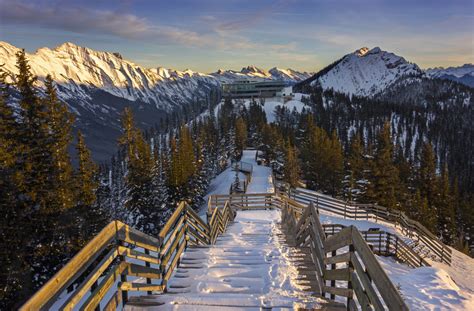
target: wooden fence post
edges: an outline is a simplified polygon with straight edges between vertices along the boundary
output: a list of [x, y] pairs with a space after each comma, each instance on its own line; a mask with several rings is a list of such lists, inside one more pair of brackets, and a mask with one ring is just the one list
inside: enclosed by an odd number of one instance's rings
[[[349, 308], [353, 302], [353, 297], [352, 295], [347, 297], [347, 308]], [[355, 251], [354, 245], [352, 243], [349, 247], [350, 258], [352, 258], [353, 254]], [[348, 273], [350, 274], [351, 272], [350, 271], [354, 270], [354, 266], [351, 259], [348, 263], [349, 272]], [[351, 275], [349, 275], [348, 282], [348, 289], [353, 289], [352, 280], [352, 279]]]
[[[336, 286], [336, 280], [331, 280], [331, 287], [335, 288]], [[333, 257], [337, 255], [337, 250], [335, 250], [331, 252], [331, 256]], [[333, 300], [335, 300], [335, 294], [331, 293], [330, 295], [330, 299]], [[331, 264], [331, 270], [335, 270], [336, 268], [336, 264], [334, 263], [335, 264]]]

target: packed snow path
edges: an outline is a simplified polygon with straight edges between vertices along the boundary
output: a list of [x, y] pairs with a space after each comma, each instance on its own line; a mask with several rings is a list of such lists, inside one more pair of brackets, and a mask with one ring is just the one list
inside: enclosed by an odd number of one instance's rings
[[247, 193], [270, 193], [274, 192], [274, 187], [273, 182], [272, 171], [270, 167], [265, 166], [257, 164], [256, 159], [257, 150], [244, 150], [241, 160], [243, 162], [251, 164], [253, 167], [252, 175], [252, 179], [250, 183], [247, 188]]
[[[189, 310], [223, 310], [229, 308], [237, 308], [245, 310], [253, 310], [267, 307], [276, 309], [285, 308], [293, 309], [299, 307], [319, 309], [326, 301], [315, 297], [313, 288], [299, 278], [298, 266], [304, 266], [308, 257], [299, 250], [286, 245], [285, 236], [280, 227], [280, 210], [258, 210], [256, 211], [239, 211], [235, 220], [229, 227], [226, 233], [219, 237], [215, 245], [194, 247], [187, 250], [183, 256], [179, 267], [170, 281], [168, 294], [144, 296], [135, 305], [132, 297], [126, 310], [139, 310], [145, 308], [150, 308], [158, 310], [178, 309]], [[144, 306], [144, 299], [149, 306]]]

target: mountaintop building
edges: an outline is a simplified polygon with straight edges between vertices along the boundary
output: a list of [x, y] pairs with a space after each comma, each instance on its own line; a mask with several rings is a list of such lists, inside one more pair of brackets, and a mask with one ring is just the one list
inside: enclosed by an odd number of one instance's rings
[[222, 92], [225, 97], [229, 96], [232, 98], [244, 98], [267, 97], [274, 97], [284, 89], [286, 85], [284, 81], [275, 80], [271, 81], [242, 80], [238, 80], [232, 83], [222, 83]]

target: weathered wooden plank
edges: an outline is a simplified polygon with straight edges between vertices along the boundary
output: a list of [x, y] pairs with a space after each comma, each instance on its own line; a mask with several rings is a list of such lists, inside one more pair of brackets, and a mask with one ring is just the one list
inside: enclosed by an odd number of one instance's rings
[[106, 311], [116, 311], [117, 309], [122, 307], [122, 291], [120, 290], [118, 290], [109, 300], [106, 304], [103, 310]]
[[323, 286], [323, 292], [331, 294], [338, 296], [347, 297], [352, 297], [353, 295], [353, 290], [351, 289], [339, 287], [337, 287]]
[[347, 268], [340, 268], [342, 269], [326, 270], [324, 272], [324, 279], [327, 280], [334, 280], [349, 281], [351, 276], [352, 270], [353, 269]]
[[[357, 298], [358, 302], [361, 307], [362, 311], [368, 310], [372, 310], [372, 306], [366, 293], [359, 280], [355, 274], [354, 274], [351, 281], [352, 283], [353, 291], [355, 294]], [[375, 309], [378, 311], [385, 310], [383, 309]]]
[[209, 244], [209, 239], [208, 241], [207, 237], [201, 235], [195, 230], [191, 227], [188, 227], [188, 233], [190, 234], [199, 241], [203, 244], [205, 245]]
[[187, 221], [188, 228], [192, 228], [199, 236], [206, 240], [210, 240], [208, 228], [206, 228], [206, 230], [203, 229], [193, 221], [188, 218]]
[[[366, 272], [363, 268], [356, 255], [353, 253], [351, 257], [351, 262], [354, 268], [354, 270], [358, 278], [365, 289], [365, 292], [371, 304], [374, 305], [377, 310], [383, 310], [383, 305], [374, 289], [370, 279]], [[378, 288], [382, 291], [383, 289]]]
[[39, 310], [43, 308], [47, 309], [52, 305], [56, 298], [80, 276], [88, 267], [91, 263], [95, 261], [100, 254], [115, 238], [116, 230], [120, 230], [124, 225], [122, 222], [114, 221], [110, 223], [95, 237], [43, 286], [19, 309], [22, 310]]
[[125, 225], [119, 230], [118, 235], [119, 239], [130, 244], [148, 249], [155, 252], [158, 252], [160, 243], [159, 239], [150, 236], [142, 232], [127, 225]]
[[167, 253], [172, 243], [175, 241], [176, 237], [184, 227], [185, 218], [183, 214], [181, 216], [176, 224], [173, 228], [171, 233], [167, 238], [166, 242], [163, 243], [159, 252], [160, 256], [164, 256], [165, 253]]
[[74, 294], [69, 297], [64, 303], [61, 308], [65, 310], [72, 310], [80, 301], [83, 297], [89, 291], [92, 286], [113, 261], [119, 254], [118, 248], [114, 248], [108, 252], [100, 262], [87, 277], [78, 287], [75, 291]]
[[352, 236], [354, 246], [365, 266], [368, 273], [369, 273], [370, 277], [376, 285], [386, 304], [390, 310], [408, 310], [408, 308], [400, 294], [386, 274], [380, 264], [372, 253], [369, 247], [365, 242], [362, 236], [358, 230], [354, 230]]
[[174, 224], [182, 214], [186, 206], [186, 202], [181, 202], [178, 207], [168, 220], [162, 229], [159, 234], [160, 239], [163, 240], [168, 234], [169, 230], [173, 227], [174, 227]]
[[186, 246], [186, 242], [183, 241], [180, 246], [173, 259], [169, 267], [168, 268], [166, 273], [164, 277], [163, 278], [166, 282], [171, 276], [171, 275], [175, 268], [180, 257], [184, 250]]
[[348, 227], [339, 232], [339, 233], [326, 238], [324, 242], [324, 251], [326, 252], [330, 252], [352, 244], [352, 227]]
[[176, 248], [182, 239], [182, 238], [184, 235], [185, 231], [183, 226], [176, 237], [175, 238], [173, 242], [167, 251], [163, 255], [161, 259], [161, 264], [162, 266], [166, 266], [169, 260], [176, 249]]
[[161, 279], [162, 275], [162, 271], [159, 269], [154, 268], [131, 263], [130, 262], [126, 270], [128, 276], [133, 276], [146, 278], [155, 279]]
[[86, 310], [94, 310], [100, 303], [104, 297], [110, 290], [117, 280], [120, 280], [120, 275], [124, 273], [128, 265], [128, 262], [121, 262], [112, 269], [105, 277], [98, 286], [94, 290], [83, 304], [80, 309], [81, 311]]
[[199, 224], [204, 231], [209, 232], [209, 227], [201, 218], [192, 208], [188, 207], [186, 210], [186, 212], [190, 217], [194, 221]]
[[156, 257], [128, 248], [123, 246], [119, 246], [119, 252], [130, 258], [131, 258], [154, 264], [158, 264], [160, 263], [160, 259]]
[[346, 253], [340, 254], [335, 256], [329, 257], [324, 258], [324, 264], [328, 265], [329, 264], [334, 264], [338, 263], [349, 262], [351, 258], [351, 254], [348, 252]]

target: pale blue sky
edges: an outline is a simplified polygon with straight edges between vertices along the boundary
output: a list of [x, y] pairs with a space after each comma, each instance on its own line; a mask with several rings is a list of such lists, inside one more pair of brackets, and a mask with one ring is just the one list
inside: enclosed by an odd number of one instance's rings
[[274, 66], [310, 71], [316, 71], [344, 55], [364, 46], [373, 47], [377, 46], [400, 55], [424, 68], [436, 66], [451, 66], [474, 62], [474, 0], [429, 1], [425, 0], [397, 0], [389, 1], [315, 0], [311, 1], [295, 0], [270, 1], [266, 0], [155, 0], [151, 1], [141, 0], [84, 0], [80, 1], [50, 0], [22, 1], [0, 0], [0, 39], [31, 52], [43, 46], [54, 47], [66, 41], [100, 50], [120, 52], [124, 57], [147, 67], [163, 66], [182, 70], [188, 68], [198, 71], [209, 72], [219, 69], [238, 69], [251, 64], [268, 69]]

